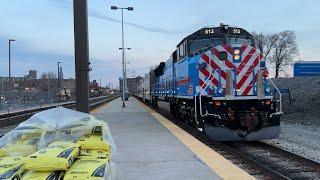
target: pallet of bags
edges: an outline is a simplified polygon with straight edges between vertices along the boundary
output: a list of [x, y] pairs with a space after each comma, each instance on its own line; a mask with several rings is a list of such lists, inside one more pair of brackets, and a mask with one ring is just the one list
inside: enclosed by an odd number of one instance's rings
[[58, 141], [48, 145], [48, 147], [40, 150], [27, 157], [25, 160], [25, 167], [27, 170], [40, 171], [51, 171], [66, 170], [70, 167], [77, 156], [78, 156], [79, 152], [79, 145], [75, 143], [69, 142]]
[[[59, 177], [60, 179], [63, 174], [56, 173], [60, 172], [66, 173], [67, 179], [75, 176], [71, 174], [77, 174], [77, 169], [83, 167], [88, 169], [82, 169], [84, 174], [90, 179], [100, 179], [105, 176], [104, 172], [112, 173], [108, 169], [111, 156], [111, 152], [115, 152], [116, 148], [108, 126], [105, 122], [98, 120], [89, 114], [76, 111], [60, 107], [38, 112], [1, 138], [0, 139], [0, 162], [6, 164], [2, 166], [0, 163], [0, 179], [7, 179], [1, 177], [9, 177], [11, 180], [13, 176], [19, 179], [23, 176], [24, 179], [48, 179], [43, 177]], [[75, 175], [80, 179], [85, 176]], [[21, 162], [14, 158], [21, 158]], [[24, 177], [25, 170], [27, 172]], [[91, 174], [86, 174], [92, 172]]]
[[21, 179], [25, 171], [24, 164], [24, 158], [22, 157], [3, 157], [1, 158], [0, 159], [0, 179], [17, 180]]

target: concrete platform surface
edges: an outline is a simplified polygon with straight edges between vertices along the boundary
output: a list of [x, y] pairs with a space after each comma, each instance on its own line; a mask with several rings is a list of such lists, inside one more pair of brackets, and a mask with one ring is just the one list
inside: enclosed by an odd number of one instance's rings
[[[96, 118], [107, 122], [111, 130], [117, 148], [117, 152], [113, 158], [113, 162], [117, 165], [117, 172], [122, 179], [130, 179], [134, 180], [139, 179], [165, 180], [170, 179], [179, 180], [200, 179], [198, 180], [220, 179], [225, 178], [214, 171], [204, 162], [199, 157], [192, 148], [186, 146], [182, 139], [173, 134], [169, 127], [159, 120], [160, 114], [150, 113], [149, 109], [134, 98], [130, 98], [126, 103], [126, 107], [122, 109], [122, 103], [120, 97], [95, 111], [93, 114]], [[207, 151], [199, 150], [200, 154]], [[218, 159], [216, 163], [220, 163]], [[201, 148], [201, 145], [196, 146]], [[234, 172], [228, 172], [232, 174]]]

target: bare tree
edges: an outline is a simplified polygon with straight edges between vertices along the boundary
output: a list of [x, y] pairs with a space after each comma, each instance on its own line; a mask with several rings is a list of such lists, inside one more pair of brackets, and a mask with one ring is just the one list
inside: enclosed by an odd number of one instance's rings
[[275, 63], [275, 78], [279, 77], [279, 73], [280, 69], [290, 64], [293, 60], [296, 55], [298, 55], [298, 50], [296, 42], [296, 37], [294, 31], [287, 30], [279, 33], [276, 35], [278, 36], [275, 45], [274, 50], [270, 58], [271, 62]]
[[58, 83], [57, 85], [57, 75], [53, 72], [45, 72], [41, 74], [40, 79], [40, 86], [41, 90], [49, 92], [47, 91], [56, 91]]
[[266, 60], [270, 60], [269, 56], [274, 48], [278, 39], [278, 35], [276, 34], [264, 34], [260, 32], [261, 33], [252, 32], [252, 36], [253, 35], [255, 39], [256, 45], [263, 55]]

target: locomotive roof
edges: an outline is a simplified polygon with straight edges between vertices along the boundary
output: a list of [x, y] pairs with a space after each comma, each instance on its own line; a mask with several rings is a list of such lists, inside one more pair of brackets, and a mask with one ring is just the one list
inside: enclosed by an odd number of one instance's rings
[[183, 42], [186, 40], [202, 39], [213, 38], [229, 36], [242, 37], [253, 37], [249, 32], [242, 28], [237, 27], [233, 27], [226, 25], [221, 24], [219, 27], [206, 27], [202, 28], [195, 32], [189, 35], [182, 40], [177, 46], [177, 47]]

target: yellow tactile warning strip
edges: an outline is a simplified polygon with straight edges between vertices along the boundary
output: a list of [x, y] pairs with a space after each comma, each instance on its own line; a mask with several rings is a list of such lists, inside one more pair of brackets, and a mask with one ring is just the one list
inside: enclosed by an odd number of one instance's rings
[[232, 163], [216, 152], [198, 140], [186, 132], [170, 121], [154, 111], [150, 108], [143, 104], [143, 107], [163, 125], [194, 153], [216, 173], [223, 179], [256, 179], [250, 175], [246, 172]]
[[103, 104], [103, 105], [96, 108], [90, 111], [90, 113], [95, 113], [102, 109], [109, 104], [107, 103]]

